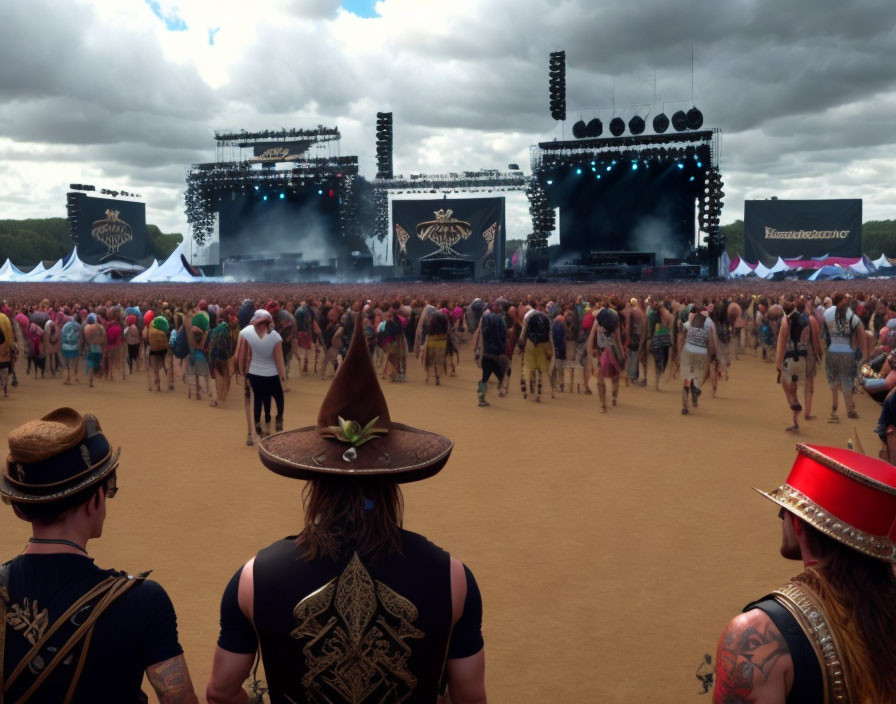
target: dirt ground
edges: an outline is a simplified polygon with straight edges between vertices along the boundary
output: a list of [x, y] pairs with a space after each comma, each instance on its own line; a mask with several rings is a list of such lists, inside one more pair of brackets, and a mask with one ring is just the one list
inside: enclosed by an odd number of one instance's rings
[[[423, 385], [420, 367], [411, 364], [409, 383], [384, 386], [393, 419], [447, 434], [457, 443], [451, 461], [436, 478], [405, 486], [407, 528], [422, 533], [465, 561], [475, 573], [483, 594], [488, 696], [492, 702], [704, 702], [695, 673], [706, 652], [715, 655], [716, 640], [726, 621], [750, 601], [783, 583], [800, 568], [778, 556], [780, 529], [775, 507], [750, 489], [781, 484], [795, 456], [794, 438], [782, 431], [791, 419], [773, 366], [743, 355], [714, 399], [705, 392], [698, 410], [682, 417], [678, 382], [663, 381], [659, 394], [651, 388], [622, 388], [619, 406], [601, 415], [596, 395], [560, 394], [539, 404], [522, 400], [516, 375], [506, 400], [490, 391], [491, 408], [476, 408], [475, 369], [467, 349], [458, 375], [437, 388]], [[242, 389], [236, 387], [221, 408], [190, 400], [179, 380], [176, 392], [147, 393], [143, 374], [93, 388], [63, 386], [60, 380], [24, 381], [0, 407], [0, 433], [63, 404], [98, 415], [111, 442], [122, 447], [118, 495], [110, 505], [104, 537], [88, 546], [99, 565], [136, 572], [148, 569], [170, 593], [178, 613], [180, 636], [200, 699], [204, 693], [217, 635], [219, 598], [232, 573], [261, 547], [300, 528], [300, 483], [276, 476], [261, 467], [255, 448], [246, 447]], [[312, 425], [327, 384], [318, 379], [293, 377], [286, 399], [286, 427]], [[854, 424], [827, 425], [831, 395], [821, 377], [814, 410], [820, 420], [804, 423], [803, 442], [845, 446]], [[30, 529], [5, 507], [0, 530], [0, 556], [13, 556], [23, 548]], [[876, 454], [879, 444], [872, 432], [880, 407], [861, 396], [857, 429], [866, 451]]]

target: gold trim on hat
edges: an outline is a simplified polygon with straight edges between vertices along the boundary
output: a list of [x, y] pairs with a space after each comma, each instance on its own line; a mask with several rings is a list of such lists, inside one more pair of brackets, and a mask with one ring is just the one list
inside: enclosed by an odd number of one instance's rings
[[875, 536], [850, 525], [830, 513], [806, 495], [787, 484], [785, 484], [769, 492], [754, 488], [759, 493], [789, 511], [799, 516], [825, 535], [871, 557], [896, 564], [896, 543], [886, 536]]
[[850, 478], [869, 487], [892, 495], [896, 495], [896, 488], [859, 472], [811, 447], [801, 443], [796, 446], [798, 452], [813, 460]]

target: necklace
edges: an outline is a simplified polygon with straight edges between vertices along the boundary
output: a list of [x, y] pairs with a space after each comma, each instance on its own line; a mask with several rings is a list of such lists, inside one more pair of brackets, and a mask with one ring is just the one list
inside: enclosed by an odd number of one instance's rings
[[28, 542], [36, 544], [55, 544], [64, 545], [75, 548], [85, 554], [88, 554], [86, 549], [82, 546], [74, 542], [63, 539], [47, 539], [32, 537], [28, 539]]

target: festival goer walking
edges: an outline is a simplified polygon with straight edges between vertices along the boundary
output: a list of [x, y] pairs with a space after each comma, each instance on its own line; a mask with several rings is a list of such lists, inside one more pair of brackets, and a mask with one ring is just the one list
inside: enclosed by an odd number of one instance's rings
[[675, 324], [675, 317], [661, 298], [653, 299], [647, 318], [647, 330], [648, 337], [647, 346], [654, 358], [655, 376], [655, 389], [659, 391], [659, 382], [669, 363], [672, 344], [672, 334]]
[[423, 347], [424, 351], [425, 383], [429, 384], [430, 374], [434, 374], [436, 386], [440, 385], [441, 374], [447, 375], [447, 364], [449, 321], [448, 316], [441, 310], [433, 309], [424, 322], [424, 338]]
[[89, 313], [86, 319], [83, 332], [86, 351], [87, 374], [89, 387], [94, 387], [94, 380], [101, 372], [106, 341], [106, 334], [95, 313]]
[[507, 329], [502, 313], [504, 307], [496, 303], [489, 310], [481, 316], [478, 328], [473, 339], [474, 354], [479, 356], [482, 373], [477, 389], [479, 406], [488, 406], [486, 399], [489, 380], [493, 374], [497, 380], [499, 398], [507, 394], [503, 384], [509, 360], [506, 354], [507, 340]]
[[[520, 382], [523, 398], [527, 399], [527, 393], [534, 393], [536, 403], [541, 401], [543, 382], [545, 377], [551, 385], [551, 364], [553, 360], [553, 346], [551, 340], [551, 321], [546, 313], [535, 308], [531, 308], [523, 312], [523, 321], [518, 344], [522, 358]], [[553, 386], [551, 386], [551, 394], [553, 399]]]
[[58, 356], [61, 348], [61, 336], [59, 327], [56, 322], [51, 318], [45, 324], [44, 328], [45, 354], [47, 367], [52, 377], [55, 377], [59, 364], [59, 360]]
[[685, 342], [682, 352], [681, 371], [681, 378], [683, 383], [682, 394], [682, 415], [689, 415], [689, 402], [694, 408], [698, 408], [698, 399], [702, 392], [700, 386], [705, 375], [710, 360], [715, 352], [715, 343], [711, 325], [704, 306], [699, 312], [695, 312], [690, 321], [684, 324]]
[[231, 328], [226, 319], [222, 316], [221, 320], [210, 334], [208, 344], [209, 351], [208, 355], [211, 375], [215, 383], [216, 397], [210, 400], [210, 405], [215, 406], [225, 401], [230, 385], [230, 360], [234, 351], [232, 344]]
[[[160, 371], [167, 373], [166, 366], [166, 361], [169, 351], [169, 325], [167, 319], [163, 316], [155, 316], [150, 322], [147, 331], [149, 343], [149, 368], [152, 375], [152, 381], [157, 392], [161, 392], [160, 381]], [[173, 388], [169, 376], [169, 391]], [[152, 384], [148, 389], [152, 392]]]
[[76, 384], [80, 384], [79, 369], [82, 348], [84, 345], [82, 328], [79, 314], [76, 315], [62, 326], [61, 337], [61, 352], [66, 368], [66, 376], [65, 385], [72, 385], [72, 373], [74, 370], [74, 380]]
[[782, 535], [780, 551], [783, 557], [803, 562], [803, 571], [780, 588], [746, 606], [744, 612], [730, 622], [719, 638], [713, 703], [722, 704], [732, 702], [825, 704], [831, 702], [896, 703], [896, 574], [893, 569], [896, 554], [896, 467], [849, 450], [798, 444], [798, 455], [785, 484], [763, 495], [781, 507]]
[[4, 312], [0, 312], [0, 388], [2, 388], [4, 399], [8, 398], [8, 387], [10, 372], [12, 371], [16, 348], [16, 342], [11, 320]]
[[785, 298], [782, 304], [785, 314], [781, 321], [776, 356], [776, 364], [780, 381], [786, 398], [793, 415], [793, 424], [784, 430], [791, 433], [799, 433], [799, 414], [803, 409], [798, 398], [798, 385], [804, 383], [807, 400], [806, 419], [813, 420], [808, 404], [811, 397], [809, 389], [811, 382], [809, 375], [809, 358], [814, 359], [821, 354], [820, 342], [817, 327], [812, 327], [813, 320], [805, 311], [805, 299], [794, 300], [793, 295]]
[[124, 359], [123, 355], [124, 349], [123, 331], [117, 314], [118, 308], [114, 307], [106, 326], [106, 335], [107, 339], [106, 350], [106, 378], [110, 381], [114, 381], [115, 372], [120, 370], [122, 380], [125, 379]]
[[[284, 397], [281, 382], [285, 380], [285, 367], [283, 357], [282, 341], [279, 334], [273, 328], [273, 320], [271, 314], [262, 308], [253, 315], [249, 325], [240, 334], [245, 338], [250, 356], [247, 377], [252, 389], [254, 400], [253, 415], [255, 431], [258, 438], [263, 438], [270, 433], [272, 398], [276, 405], [275, 433], [283, 430]], [[264, 408], [266, 429], [262, 429], [260, 422], [262, 408]]]
[[140, 371], [140, 331], [137, 325], [137, 316], [133, 314], [129, 314], [126, 318], [126, 325], [123, 335], [127, 351], [128, 374], [133, 374]]
[[850, 307], [849, 297], [842, 293], [837, 293], [832, 300], [832, 305], [824, 311], [824, 330], [827, 346], [825, 357], [825, 366], [828, 382], [832, 392], [832, 408], [828, 423], [838, 423], [838, 391], [842, 393], [849, 418], [855, 420], [859, 417], [854, 404], [854, 389], [857, 370], [857, 351], [863, 358], [867, 356], [867, 339], [862, 322]]
[[28, 326], [29, 352], [31, 361], [34, 367], [36, 381], [38, 372], [40, 370], [41, 378], [45, 378], [46, 361], [45, 350], [45, 332], [42, 324], [31, 321]]
[[87, 551], [88, 541], [102, 535], [109, 502], [118, 492], [119, 450], [112, 448], [96, 417], [61, 408], [9, 432], [9, 458], [0, 477], [0, 495], [18, 517], [31, 524], [32, 536], [21, 554], [0, 567], [0, 653], [0, 687], [9, 701], [36, 704], [85, 704], [147, 701], [140, 688], [145, 674], [159, 701], [174, 704], [198, 703], [178, 638], [175, 611], [165, 590], [142, 574], [136, 576], [97, 567]]
[[611, 383], [611, 402], [614, 407], [618, 404], [618, 398], [620, 377], [622, 373], [623, 348], [620, 333], [620, 319], [618, 313], [608, 301], [606, 306], [602, 307], [595, 316], [595, 323], [592, 329], [593, 341], [589, 343], [600, 350], [597, 384], [602, 413], [607, 413], [607, 397], [605, 381], [609, 379]]
[[236, 572], [224, 591], [221, 606], [221, 630], [206, 694], [209, 704], [247, 702], [243, 687], [259, 652], [272, 702], [435, 702], [441, 693], [453, 704], [485, 704], [484, 647], [481, 631], [481, 598], [474, 576], [464, 564], [423, 537], [403, 529], [403, 500], [398, 484], [434, 476], [446, 463], [453, 446], [451, 439], [392, 422], [368, 352], [361, 320], [356, 323], [350, 347], [321, 406], [316, 428], [290, 431], [260, 440], [259, 456], [267, 468], [283, 476], [308, 481], [304, 494], [305, 526], [298, 536], [278, 541], [258, 553]]
[[[624, 342], [627, 354], [626, 363], [626, 371], [630, 382], [636, 386], [647, 386], [646, 352], [647, 332], [647, 317], [641, 308], [637, 298], [631, 298], [623, 311], [625, 338]], [[644, 368], [643, 377], [640, 372], [642, 364]]]

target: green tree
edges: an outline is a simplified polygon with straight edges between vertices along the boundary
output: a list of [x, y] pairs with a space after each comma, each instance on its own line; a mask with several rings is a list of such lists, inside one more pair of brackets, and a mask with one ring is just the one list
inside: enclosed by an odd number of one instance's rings
[[882, 253], [889, 257], [896, 257], [896, 220], [882, 220], [880, 221], [869, 221], [863, 224], [862, 231], [862, 251], [872, 259], [878, 258]]
[[737, 220], [732, 223], [720, 227], [721, 234], [725, 236], [726, 250], [732, 260], [736, 254], [743, 254], [744, 250], [744, 220]]

